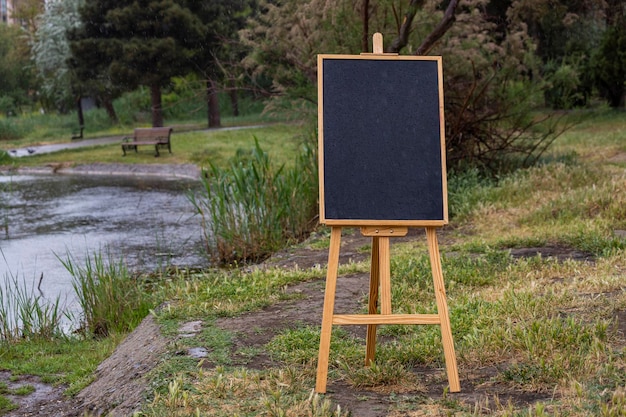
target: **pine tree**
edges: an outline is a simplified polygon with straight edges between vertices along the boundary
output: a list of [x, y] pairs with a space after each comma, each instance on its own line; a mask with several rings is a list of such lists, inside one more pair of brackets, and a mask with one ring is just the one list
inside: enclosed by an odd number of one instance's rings
[[138, 0], [134, 1], [116, 0], [96, 0], [87, 2], [81, 10], [82, 26], [70, 33], [73, 66], [81, 79], [87, 80], [93, 77], [108, 77], [112, 84], [125, 91], [132, 91], [142, 84], [151, 90], [152, 123], [153, 127], [163, 126], [163, 115], [161, 103], [161, 90], [174, 76], [185, 75], [190, 69], [192, 60], [201, 48], [206, 35], [206, 29], [200, 18], [190, 11], [189, 5], [196, 2], [181, 0]]

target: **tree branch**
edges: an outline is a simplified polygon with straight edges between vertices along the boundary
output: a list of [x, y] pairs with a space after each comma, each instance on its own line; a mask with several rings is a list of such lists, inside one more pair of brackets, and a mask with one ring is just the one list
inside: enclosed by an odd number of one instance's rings
[[401, 49], [407, 45], [412, 22], [417, 12], [417, 10], [423, 6], [426, 0], [411, 0], [409, 8], [405, 14], [401, 25], [399, 29], [397, 37], [394, 39], [387, 52], [394, 53], [398, 53]]
[[455, 21], [455, 14], [459, 1], [460, 0], [451, 0], [445, 12], [442, 20], [439, 24], [426, 38], [418, 48], [415, 53], [415, 55], [423, 55], [427, 54], [437, 41], [448, 31]]

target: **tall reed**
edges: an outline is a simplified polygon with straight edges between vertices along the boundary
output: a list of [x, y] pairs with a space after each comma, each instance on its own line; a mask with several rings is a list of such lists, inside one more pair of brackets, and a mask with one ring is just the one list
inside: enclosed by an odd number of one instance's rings
[[108, 250], [105, 257], [101, 250], [87, 256], [82, 265], [78, 263], [74, 256], [68, 253], [65, 259], [60, 259], [64, 266], [72, 276], [72, 284], [82, 310], [82, 330], [96, 336], [106, 336], [113, 332], [124, 332], [133, 330], [155, 305], [150, 296], [145, 290], [141, 281], [133, 277], [122, 259], [115, 261]]
[[277, 168], [272, 166], [269, 156], [263, 151], [255, 137], [255, 146], [250, 154], [238, 152], [227, 168], [223, 169], [211, 164], [210, 170], [202, 181], [203, 186], [201, 195], [190, 194], [190, 199], [200, 216], [208, 253], [215, 263], [224, 264], [250, 261], [254, 262], [262, 260], [288, 243], [304, 238], [313, 226], [316, 210], [317, 186], [317, 168], [314, 148], [305, 145], [293, 168], [287, 168], [283, 165]]
[[46, 299], [41, 291], [36, 292], [34, 281], [30, 288], [25, 279], [20, 282], [17, 276], [11, 273], [5, 273], [3, 285], [0, 285], [0, 340], [7, 342], [18, 340], [39, 338], [50, 339], [62, 335], [62, 321], [65, 316], [61, 307], [59, 296], [52, 300]]

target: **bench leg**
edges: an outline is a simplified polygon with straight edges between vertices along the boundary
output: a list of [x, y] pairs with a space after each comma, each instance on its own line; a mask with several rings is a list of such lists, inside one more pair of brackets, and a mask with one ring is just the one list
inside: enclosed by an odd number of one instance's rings
[[159, 146], [157, 143], [155, 146], [155, 157], [159, 157], [160, 156], [158, 148], [159, 148]]

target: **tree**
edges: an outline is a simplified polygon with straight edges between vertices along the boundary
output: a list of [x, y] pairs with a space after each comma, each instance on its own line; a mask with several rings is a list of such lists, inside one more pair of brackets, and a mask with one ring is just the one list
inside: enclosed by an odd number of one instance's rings
[[94, 71], [110, 79], [112, 84], [130, 92], [140, 85], [146, 85], [151, 91], [152, 123], [153, 127], [163, 126], [163, 115], [161, 101], [161, 89], [168, 84], [173, 76], [182, 75], [188, 73], [192, 58], [200, 48], [206, 36], [206, 30], [200, 18], [193, 13], [189, 6], [196, 2], [189, 0], [137, 0], [133, 1], [115, 0], [97, 0], [86, 2], [81, 11], [82, 26], [70, 33], [72, 61], [82, 79], [86, 80]]
[[69, 44], [66, 34], [67, 31], [80, 25], [80, 17], [77, 10], [84, 0], [58, 0], [53, 2], [48, 2], [43, 13], [36, 20], [36, 30], [34, 36], [31, 55], [42, 83], [41, 92], [46, 102], [52, 102], [59, 111], [66, 111], [69, 103], [73, 102], [76, 98], [72, 87], [76, 82], [75, 77], [68, 65], [67, 61], [71, 55]]
[[221, 123], [219, 104], [217, 95], [220, 82], [226, 78], [227, 61], [231, 58], [239, 55], [240, 46], [236, 40], [237, 31], [244, 27], [246, 19], [251, 12], [251, 0], [213, 0], [209, 2], [203, 1], [190, 3], [191, 10], [203, 23], [205, 36], [201, 47], [192, 60], [196, 69], [205, 80], [207, 97], [208, 127], [219, 127]]
[[31, 35], [35, 33], [37, 29], [37, 16], [43, 12], [46, 2], [43, 0], [21, 0], [14, 3], [14, 9], [12, 13], [11, 18], [18, 20], [23, 28]]
[[621, 19], [615, 19], [614, 25], [609, 27], [605, 33], [600, 46], [592, 58], [593, 72], [596, 84], [602, 96], [606, 98], [610, 106], [616, 108], [625, 106], [626, 92], [626, 16], [622, 15]]
[[[265, 0], [259, 2], [259, 12], [250, 19], [246, 28], [240, 32], [241, 40], [250, 52], [241, 62], [252, 80], [256, 80], [264, 93], [273, 97], [266, 110], [278, 109], [294, 113], [292, 117], [299, 118], [316, 102], [315, 88], [317, 77], [317, 68], [316, 53], [359, 53], [362, 46], [362, 13], [356, 12], [352, 0], [342, 0], [335, 2], [324, 0], [294, 0], [281, 2]], [[368, 12], [368, 22], [373, 19]]]
[[28, 103], [33, 99], [28, 92], [37, 90], [36, 78], [30, 64], [30, 52], [24, 30], [19, 27], [0, 24], [0, 112], [7, 114], [16, 114], [20, 106]]
[[315, 56], [319, 53], [339, 53], [356, 54], [364, 48], [364, 30], [384, 33], [385, 51], [409, 54], [431, 54], [443, 56], [447, 155], [449, 168], [461, 168], [471, 164], [492, 171], [533, 164], [559, 134], [552, 117], [532, 118], [532, 111], [540, 102], [543, 84], [536, 76], [539, 66], [534, 54], [536, 47], [523, 21], [502, 17], [494, 20], [489, 11], [503, 12], [501, 6], [489, 8], [490, 0], [439, 1], [407, 0], [351, 1], [302, 0], [285, 2], [268, 2], [262, 4], [263, 13], [259, 14], [242, 34], [252, 51], [245, 61], [254, 74], [264, 74], [273, 80], [273, 93], [289, 98], [298, 100], [315, 102], [316, 64]]

